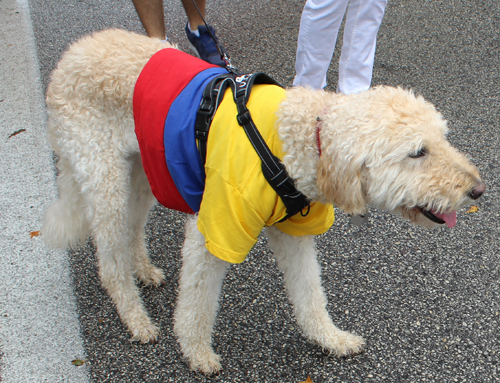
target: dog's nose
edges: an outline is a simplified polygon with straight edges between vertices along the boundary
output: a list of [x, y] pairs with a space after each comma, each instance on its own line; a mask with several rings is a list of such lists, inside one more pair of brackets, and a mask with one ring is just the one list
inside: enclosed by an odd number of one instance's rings
[[486, 186], [484, 182], [480, 181], [469, 193], [469, 196], [474, 200], [478, 199], [484, 192], [486, 188]]

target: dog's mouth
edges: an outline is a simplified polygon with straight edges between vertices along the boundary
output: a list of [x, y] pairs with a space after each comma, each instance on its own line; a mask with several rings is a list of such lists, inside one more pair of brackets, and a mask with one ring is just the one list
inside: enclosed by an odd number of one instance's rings
[[421, 212], [425, 217], [434, 222], [438, 224], [445, 224], [452, 229], [457, 223], [457, 218], [456, 211], [452, 211], [444, 213], [440, 213], [434, 210], [428, 210], [424, 208], [419, 208]]

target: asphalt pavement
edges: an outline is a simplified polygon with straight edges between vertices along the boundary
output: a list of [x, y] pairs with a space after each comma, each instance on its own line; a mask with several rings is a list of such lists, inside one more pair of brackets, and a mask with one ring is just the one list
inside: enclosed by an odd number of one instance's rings
[[[314, 383], [339, 382], [500, 382], [499, 239], [499, 134], [496, 127], [500, 110], [500, 8], [496, 0], [390, 0], [379, 34], [373, 83], [410, 88], [435, 104], [449, 122], [451, 143], [468, 156], [478, 166], [488, 190], [477, 202], [478, 212], [460, 211], [456, 228], [430, 231], [412, 225], [395, 216], [372, 208], [368, 225], [353, 227], [342, 212], [336, 211], [337, 219], [332, 229], [317, 239], [329, 312], [338, 326], [366, 337], [367, 349], [360, 355], [339, 359], [323, 354], [319, 347], [309, 344], [301, 334], [283, 289], [283, 280], [262, 237], [243, 264], [232, 266], [223, 286], [221, 306], [213, 338], [214, 349], [222, 356], [223, 372], [209, 378], [189, 370], [173, 334], [172, 316], [177, 294], [184, 215], [156, 207], [151, 214], [147, 230], [150, 253], [155, 264], [164, 269], [168, 283], [160, 288], [143, 287], [141, 292], [150, 316], [162, 327], [158, 343], [145, 345], [132, 343], [107, 294], [100, 288], [95, 259], [95, 248], [91, 241], [78, 250], [53, 256], [39, 265], [33, 261], [47, 251], [36, 236], [18, 245], [20, 235], [38, 229], [43, 210], [56, 195], [51, 153], [42, 143], [44, 118], [41, 97], [20, 104], [0, 102], [2, 177], [11, 180], [10, 187], [2, 187], [2, 236], [0, 372], [2, 382], [165, 382], [302, 382], [309, 376]], [[13, 55], [4, 47], [34, 44], [36, 55], [30, 56], [36, 68], [26, 79], [44, 92], [51, 72], [70, 43], [91, 32], [116, 27], [143, 33], [131, 1], [105, 0], [75, 0], [65, 1], [29, 0], [32, 34], [20, 18], [2, 34], [1, 61], [4, 82], [6, 65], [20, 70], [23, 66], [15, 61], [22, 49]], [[236, 65], [243, 70], [266, 72], [289, 87], [293, 79], [296, 42], [303, 1], [256, 0], [252, 1], [209, 0], [207, 16]], [[165, 7], [168, 38], [189, 52], [183, 29], [186, 21], [179, 1], [167, 1]], [[52, 319], [52, 310], [23, 311], [34, 291], [46, 302], [41, 305], [60, 312], [61, 301], [71, 320]], [[0, 25], [26, 10], [26, 1], [0, 0]], [[9, 125], [25, 115], [37, 102], [42, 108], [31, 128], [8, 139], [20, 126]], [[49, 277], [61, 283], [40, 288], [30, 278], [51, 268], [63, 270]], [[28, 224], [11, 233], [16, 217], [8, 212], [17, 207], [25, 213]], [[41, 325], [35, 313], [48, 311], [48, 329], [37, 333], [23, 332]], [[29, 374], [31, 360], [53, 360], [51, 367]], [[328, 72], [329, 90], [336, 89], [337, 54]], [[14, 179], [22, 165], [38, 176], [21, 182]], [[53, 336], [49, 330], [61, 321], [68, 338]], [[8, 100], [20, 86], [5, 90], [2, 83], [0, 100]], [[21, 196], [21, 192], [30, 192], [38, 190], [37, 204]], [[31, 160], [28, 166], [7, 161], [15, 155]], [[80, 368], [70, 364], [74, 357], [86, 360]], [[18, 299], [4, 293], [6, 288], [15, 289]], [[58, 356], [47, 357], [48, 350], [59, 350]], [[65, 291], [62, 302], [54, 291]], [[40, 343], [33, 339], [42, 333], [45, 337]], [[11, 265], [17, 258], [25, 267]], [[24, 338], [18, 341], [17, 328]], [[18, 111], [12, 118], [6, 112]], [[34, 98], [30, 87], [26, 94]]]

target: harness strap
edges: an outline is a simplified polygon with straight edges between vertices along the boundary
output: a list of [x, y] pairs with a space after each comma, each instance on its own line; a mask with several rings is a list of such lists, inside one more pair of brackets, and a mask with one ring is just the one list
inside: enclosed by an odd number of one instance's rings
[[[236, 75], [228, 73], [218, 76], [208, 84], [204, 92], [196, 120], [195, 133], [198, 140], [198, 145], [203, 164], [206, 160], [206, 150], [209, 128], [218, 107], [228, 86], [231, 88], [238, 112], [237, 121], [243, 128], [252, 145], [262, 161], [262, 170], [265, 178], [280, 197], [285, 205], [287, 214], [280, 222], [300, 212], [304, 216], [309, 213], [310, 201], [305, 195], [296, 189], [293, 181], [288, 174], [280, 159], [273, 155], [254, 123], [249, 110], [246, 105], [250, 96], [251, 88], [254, 84], [272, 84], [281, 86], [277, 81], [262, 73]], [[302, 213], [306, 207], [308, 211]]]
[[206, 152], [209, 129], [216, 111], [224, 96], [225, 91], [229, 85], [229, 82], [233, 80], [227, 74], [223, 74], [216, 77], [208, 84], [204, 90], [197, 114], [195, 125], [195, 136], [198, 141], [198, 147], [203, 165], [206, 163]]

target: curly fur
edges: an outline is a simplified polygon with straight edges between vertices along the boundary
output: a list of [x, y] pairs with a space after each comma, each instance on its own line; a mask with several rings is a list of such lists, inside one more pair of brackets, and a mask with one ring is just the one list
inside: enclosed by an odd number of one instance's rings
[[[163, 272], [150, 263], [144, 239], [144, 229], [149, 211], [155, 202], [141, 163], [132, 112], [132, 101], [134, 85], [144, 65], [155, 52], [172, 45], [120, 30], [108, 30], [83, 39], [70, 47], [53, 73], [47, 94], [49, 140], [58, 157], [60, 198], [46, 213], [43, 237], [57, 247], [73, 247], [92, 233], [96, 243], [101, 281], [116, 305], [119, 316], [137, 341], [155, 341], [159, 330], [145, 311], [135, 282], [136, 278], [146, 284], [159, 285], [164, 279]], [[428, 226], [439, 226], [423, 215], [424, 211], [445, 212], [454, 211], [483, 193], [484, 187], [476, 168], [446, 142], [446, 123], [432, 105], [408, 91], [386, 87], [347, 96], [298, 88], [289, 90], [279, 110], [277, 128], [285, 154], [283, 161], [299, 190], [315, 201], [331, 203], [351, 214], [363, 214], [368, 203], [400, 214], [416, 223]], [[211, 335], [217, 312], [219, 294], [228, 263], [214, 257], [207, 251], [194, 216], [187, 221], [179, 294], [174, 328], [183, 352], [193, 368], [208, 373], [221, 369], [219, 357], [211, 348]], [[285, 276], [285, 284], [299, 324], [307, 338], [338, 356], [359, 352], [365, 343], [362, 338], [336, 328], [328, 314], [312, 237], [293, 237], [268, 227], [269, 244]], [[319, 128], [322, 155], [318, 149], [317, 132]]]

